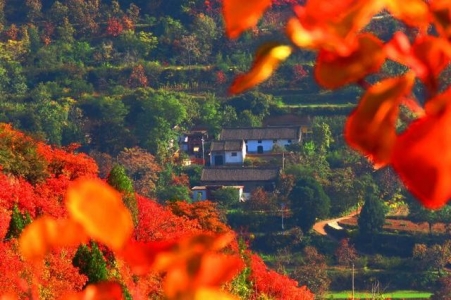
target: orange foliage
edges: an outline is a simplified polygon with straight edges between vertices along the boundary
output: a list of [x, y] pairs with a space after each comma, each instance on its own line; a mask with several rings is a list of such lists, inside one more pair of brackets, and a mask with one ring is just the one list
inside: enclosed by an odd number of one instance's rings
[[315, 69], [315, 76], [318, 83], [327, 88], [334, 89], [342, 86], [362, 79], [367, 75], [375, 72], [379, 70], [385, 59], [385, 54], [381, 51], [382, 47], [382, 42], [372, 34], [363, 34], [358, 36], [356, 42], [358, 46], [350, 55], [345, 57], [341, 56], [336, 53], [325, 50], [321, 50], [319, 53], [318, 62]]
[[135, 231], [134, 236], [137, 241], [153, 241], [165, 239], [173, 239], [180, 238], [187, 235], [201, 232], [201, 228], [197, 219], [190, 219], [186, 217], [172, 213], [170, 209], [162, 206], [155, 201], [146, 198], [139, 195], [137, 195], [139, 223]]
[[169, 202], [168, 205], [174, 214], [181, 217], [186, 217], [190, 220], [197, 220], [203, 230], [220, 233], [223, 232], [227, 232], [231, 230], [228, 226], [224, 224], [217, 207], [217, 204], [210, 201], [198, 201], [191, 204], [183, 201], [176, 201], [174, 202]]
[[120, 193], [102, 181], [84, 179], [77, 181], [68, 189], [66, 199], [66, 205], [73, 220], [81, 224], [88, 235], [92, 238], [105, 244], [115, 250], [121, 249], [130, 237], [134, 228], [131, 214], [122, 201]]
[[229, 38], [237, 38], [243, 31], [251, 28], [255, 26], [261, 16], [264, 12], [271, 4], [272, 0], [250, 0], [246, 1], [236, 0], [223, 1], [223, 14], [225, 21], [226, 33]]
[[83, 153], [68, 152], [63, 149], [54, 148], [48, 145], [42, 143], [38, 143], [38, 153], [43, 156], [48, 163], [48, 171], [56, 177], [62, 175], [66, 176], [70, 179], [73, 180], [80, 177], [97, 177], [98, 173], [98, 168], [94, 160], [85, 154]]
[[254, 63], [251, 69], [248, 73], [239, 76], [235, 79], [228, 91], [232, 94], [240, 93], [264, 81], [270, 77], [277, 67], [279, 63], [287, 58], [291, 53], [291, 47], [274, 43], [267, 43], [258, 49]]
[[47, 216], [43, 216], [33, 222], [25, 228], [20, 237], [19, 244], [21, 252], [25, 259], [30, 260], [40, 260], [54, 247], [76, 246], [81, 243], [88, 241], [87, 236], [84, 232], [83, 228], [77, 223], [69, 219], [63, 220], [57, 220]]
[[304, 286], [299, 288], [296, 281], [275, 272], [276, 271], [269, 270], [261, 258], [254, 254], [250, 254], [250, 260], [251, 272], [250, 279], [254, 286], [254, 290], [259, 293], [263, 294], [275, 299], [298, 300], [314, 300], [314, 295]]
[[165, 295], [171, 299], [180, 299], [182, 295], [188, 299], [193, 299], [195, 293], [204, 288], [214, 287], [231, 279], [240, 271], [243, 266], [243, 262], [240, 258], [235, 256], [216, 253], [215, 252], [225, 247], [233, 240], [234, 236], [230, 234], [216, 236], [204, 234], [199, 234], [174, 241], [170, 241], [139, 243], [128, 243], [121, 255], [132, 267], [137, 274], [144, 274], [152, 270], [166, 273], [164, 284]]
[[93, 285], [88, 285], [82, 292], [78, 293], [72, 293], [68, 295], [64, 295], [61, 299], [70, 300], [100, 300], [104, 299], [113, 300], [123, 300], [122, 292], [122, 288], [119, 283], [113, 282], [106, 282]]
[[369, 88], [363, 97], [358, 107], [349, 117], [345, 126], [345, 138], [349, 145], [367, 155], [377, 168], [387, 165], [391, 160], [391, 153], [396, 140], [396, 123], [399, 112], [399, 106], [403, 97], [407, 95], [413, 85], [414, 77], [412, 73], [407, 73], [406, 75], [398, 78], [387, 79]]

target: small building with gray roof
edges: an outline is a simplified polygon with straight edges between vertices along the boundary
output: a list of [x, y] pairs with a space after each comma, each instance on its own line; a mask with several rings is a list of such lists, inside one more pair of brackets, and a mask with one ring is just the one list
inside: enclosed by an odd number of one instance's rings
[[296, 143], [300, 143], [302, 138], [301, 126], [285, 126], [283, 127], [264, 127], [242, 128], [223, 128], [220, 134], [219, 140], [223, 141], [234, 140], [244, 140], [247, 153], [267, 153], [272, 151], [275, 145], [283, 148], [284, 147]]
[[246, 156], [246, 151], [245, 144], [243, 140], [222, 140], [218, 141], [212, 141], [210, 148], [210, 166], [235, 165], [242, 165]]
[[244, 186], [244, 193], [251, 193], [256, 187], [261, 187], [267, 191], [273, 191], [280, 176], [280, 168], [262, 168], [240, 167], [217, 167], [215, 168], [204, 168], [201, 175], [201, 184], [204, 185], [240, 186]]

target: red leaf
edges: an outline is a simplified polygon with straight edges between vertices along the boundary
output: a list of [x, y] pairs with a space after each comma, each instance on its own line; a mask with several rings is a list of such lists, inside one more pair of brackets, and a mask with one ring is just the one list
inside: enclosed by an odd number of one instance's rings
[[410, 67], [423, 82], [429, 90], [436, 91], [438, 86], [437, 78], [441, 71], [449, 64], [451, 55], [451, 47], [445, 39], [429, 36], [421, 36], [416, 39], [413, 45], [411, 45], [406, 35], [401, 32], [397, 32], [389, 43], [386, 44], [384, 49], [388, 58]]
[[437, 209], [445, 205], [451, 196], [451, 135], [449, 129], [449, 125], [451, 121], [451, 108], [448, 101], [446, 107], [439, 108], [434, 106], [428, 108], [429, 114], [412, 123], [404, 133], [399, 136], [394, 147], [391, 160], [394, 168], [406, 186], [421, 202], [426, 207], [432, 209]]
[[89, 236], [94, 239], [101, 242], [115, 250], [119, 250], [130, 237], [133, 230], [132, 216], [121, 200], [121, 195], [111, 187], [102, 181], [93, 179], [81, 179], [76, 181], [68, 188], [66, 199], [66, 205], [70, 214], [73, 219], [82, 224]]
[[123, 298], [122, 288], [119, 283], [113, 282], [103, 282], [101, 283], [88, 285], [82, 292], [65, 295], [61, 300], [65, 299], [66, 300], [122, 300]]
[[75, 246], [87, 240], [87, 236], [82, 227], [77, 223], [71, 220], [57, 220], [47, 216], [45, 216], [36, 220], [26, 227], [20, 236], [19, 243], [21, 252], [26, 259], [31, 260], [35, 260], [40, 259], [53, 247]]
[[143, 275], [149, 272], [154, 268], [154, 264], [157, 256], [162, 253], [171, 251], [172, 248], [177, 245], [175, 241], [163, 241], [159, 242], [128, 242], [120, 254], [124, 259], [130, 266], [132, 268], [133, 272], [139, 275]]
[[268, 43], [260, 47], [256, 55], [255, 60], [251, 69], [248, 73], [238, 76], [234, 81], [228, 92], [234, 94], [238, 94], [259, 84], [269, 78], [278, 66], [280, 62], [286, 59], [291, 53], [291, 47], [285, 45], [281, 45], [277, 43]]
[[437, 30], [442, 37], [447, 39], [451, 37], [451, 4], [449, 0], [435, 0], [433, 1], [429, 1], [430, 9], [434, 22], [436, 26]]
[[375, 0], [352, 0], [336, 1], [333, 6], [329, 2], [321, 0], [309, 0], [305, 7], [299, 6], [294, 7], [297, 18], [293, 18], [289, 20], [286, 28], [286, 33], [293, 43], [299, 47], [314, 50], [324, 49], [342, 56], [346, 56], [355, 50], [355, 44], [356, 32], [359, 32], [383, 6], [383, 2]]
[[352, 112], [347, 121], [345, 127], [345, 139], [351, 147], [361, 152], [371, 160], [377, 168], [387, 165], [390, 161], [392, 149], [396, 139], [396, 134], [395, 127], [400, 105], [404, 96], [410, 92], [414, 82], [414, 74], [408, 73], [402, 77], [387, 79], [369, 88], [361, 100], [357, 108]]
[[386, 6], [389, 11], [394, 17], [399, 19], [411, 26], [422, 27], [420, 28], [425, 29], [429, 25], [430, 19], [428, 5], [422, 0], [401, 0], [403, 1], [395, 0], [385, 0]]
[[244, 1], [240, 0], [223, 0], [223, 13], [225, 24], [226, 33], [228, 37], [233, 39], [238, 37], [243, 31], [256, 26], [258, 21], [263, 14], [266, 9], [270, 7], [272, 0], [248, 0]]
[[355, 82], [363, 78], [369, 74], [378, 71], [385, 59], [385, 55], [382, 49], [383, 49], [382, 42], [372, 34], [363, 34], [358, 36], [358, 46], [355, 51], [354, 51], [347, 56], [339, 56], [338, 54], [324, 50], [320, 51], [315, 69], [315, 77], [319, 84], [327, 88], [332, 89], [338, 88], [350, 83]]

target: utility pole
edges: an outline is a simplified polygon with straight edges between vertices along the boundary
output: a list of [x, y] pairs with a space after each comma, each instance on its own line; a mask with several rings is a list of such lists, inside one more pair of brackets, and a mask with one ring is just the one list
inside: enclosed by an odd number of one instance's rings
[[355, 292], [354, 276], [355, 274], [354, 263], [352, 263], [352, 300], [354, 300]]
[[203, 135], [201, 139], [202, 149], [202, 158], [203, 166], [205, 166], [204, 150], [204, 140]]
[[281, 205], [281, 213], [282, 219], [281, 219], [282, 221], [281, 226], [284, 231], [284, 213], [285, 205], [283, 202]]
[[285, 159], [284, 152], [286, 151], [282, 151], [282, 170], [284, 170], [285, 163]]

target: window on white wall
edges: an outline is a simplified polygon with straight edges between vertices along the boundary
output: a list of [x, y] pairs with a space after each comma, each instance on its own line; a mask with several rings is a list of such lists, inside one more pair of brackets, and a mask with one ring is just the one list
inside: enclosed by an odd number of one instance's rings
[[233, 152], [232, 151], [231, 156], [237, 156], [237, 152]]
[[275, 139], [274, 138], [273, 143], [277, 143], [277, 140]]
[[262, 140], [258, 140], [258, 143], [262, 143]]

